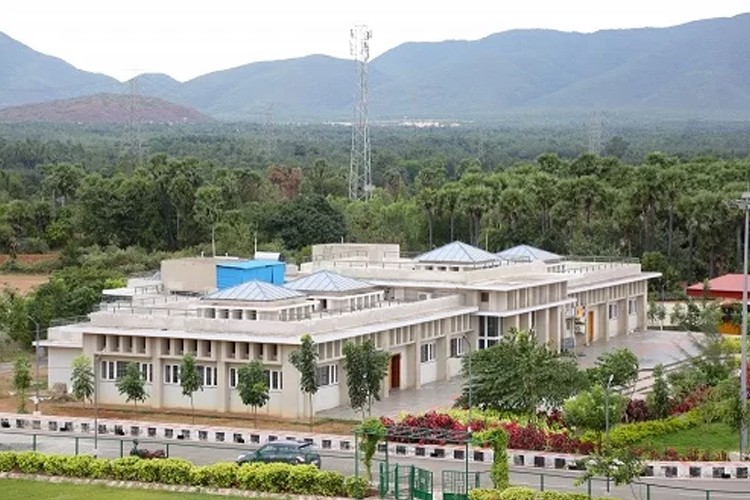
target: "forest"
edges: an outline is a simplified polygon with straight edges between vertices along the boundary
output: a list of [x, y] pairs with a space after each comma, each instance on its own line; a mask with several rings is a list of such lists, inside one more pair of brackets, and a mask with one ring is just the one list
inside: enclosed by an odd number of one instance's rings
[[82, 265], [119, 254], [120, 265], [109, 261], [104, 267], [129, 272], [154, 269], [165, 254], [226, 254], [251, 257], [256, 239], [260, 249], [284, 251], [294, 263], [304, 261], [312, 244], [331, 241], [400, 243], [404, 253], [417, 253], [453, 240], [462, 240], [495, 252], [523, 242], [565, 255], [640, 258], [645, 269], [663, 272], [652, 288], [667, 297], [679, 292], [682, 283], [695, 282], [740, 268], [743, 213], [733, 202], [750, 185], [749, 128], [741, 124], [629, 125], [621, 122], [593, 149], [585, 127], [539, 126], [486, 128], [471, 126], [424, 129], [390, 126], [373, 127], [373, 180], [376, 188], [370, 201], [349, 201], [347, 180], [350, 131], [346, 126], [216, 124], [204, 127], [106, 127], [49, 125], [0, 126], [0, 252], [12, 254], [59, 251], [66, 263]]

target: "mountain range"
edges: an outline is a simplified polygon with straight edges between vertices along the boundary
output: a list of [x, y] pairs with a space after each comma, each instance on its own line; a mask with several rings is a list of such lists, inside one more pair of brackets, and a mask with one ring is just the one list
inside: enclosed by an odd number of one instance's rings
[[[476, 41], [406, 42], [369, 62], [369, 109], [372, 120], [429, 118], [490, 120], [510, 114], [607, 111], [637, 113], [744, 118], [750, 115], [750, 13], [737, 16], [697, 21], [673, 27], [599, 31], [588, 34], [541, 30], [515, 30], [498, 33]], [[144, 74], [125, 84], [105, 75], [81, 71], [60, 59], [39, 53], [0, 32], [0, 108], [61, 100], [96, 94], [128, 93], [158, 98], [191, 108], [219, 120], [260, 121], [271, 112], [276, 120], [345, 121], [352, 116], [355, 87], [355, 62], [321, 55], [278, 61], [259, 62], [204, 75], [182, 83], [162, 74]]]

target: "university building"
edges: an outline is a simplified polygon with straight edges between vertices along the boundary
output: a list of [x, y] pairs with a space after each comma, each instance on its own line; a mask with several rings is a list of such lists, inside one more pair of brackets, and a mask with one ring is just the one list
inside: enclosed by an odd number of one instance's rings
[[114, 384], [129, 362], [138, 362], [145, 379], [150, 407], [190, 408], [190, 400], [181, 395], [179, 366], [184, 353], [195, 354], [204, 388], [193, 395], [196, 409], [224, 412], [246, 412], [236, 389], [238, 370], [250, 360], [260, 360], [265, 367], [270, 399], [261, 412], [284, 417], [301, 418], [309, 414], [307, 397], [299, 390], [299, 374], [288, 360], [304, 334], [312, 335], [318, 350], [318, 376], [320, 387], [314, 399], [315, 412], [348, 404], [342, 349], [345, 342], [359, 342], [368, 339], [391, 355], [382, 394], [447, 379], [459, 374], [464, 353], [493, 346], [511, 328], [534, 330], [540, 340], [557, 350], [572, 349], [576, 343], [586, 343], [646, 328], [647, 281], [659, 274], [642, 272], [637, 261], [569, 260], [525, 245], [496, 254], [456, 241], [413, 258], [403, 257], [397, 244], [326, 244], [313, 246], [312, 259], [298, 269], [278, 261], [219, 258], [189, 258], [164, 261], [157, 278], [130, 280], [127, 288], [105, 291], [103, 305], [84, 322], [49, 328], [48, 339], [41, 343], [49, 352], [49, 384], [62, 383], [69, 386], [72, 360], [82, 353], [95, 360], [100, 404], [123, 404]]

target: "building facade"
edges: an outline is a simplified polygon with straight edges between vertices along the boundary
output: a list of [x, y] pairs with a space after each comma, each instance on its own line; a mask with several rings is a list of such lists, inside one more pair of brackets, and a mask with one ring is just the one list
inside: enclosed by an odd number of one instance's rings
[[[72, 359], [82, 353], [94, 359], [100, 404], [122, 404], [114, 385], [129, 361], [139, 363], [149, 394], [146, 404], [156, 408], [190, 408], [190, 400], [181, 394], [179, 366], [184, 353], [195, 355], [204, 388], [193, 396], [196, 409], [224, 412], [246, 412], [237, 392], [237, 370], [253, 359], [264, 365], [270, 400], [261, 412], [282, 417], [299, 418], [309, 415], [308, 400], [299, 390], [299, 374], [288, 360], [303, 334], [311, 334], [317, 346], [319, 391], [314, 398], [314, 412], [348, 404], [347, 383], [342, 352], [344, 343], [368, 340], [392, 355], [382, 387], [385, 398], [392, 391], [452, 378], [460, 373], [462, 356], [473, 350], [491, 347], [511, 328], [534, 330], [540, 340], [559, 350], [571, 348], [576, 342], [588, 342], [645, 328], [647, 279], [658, 275], [641, 272], [638, 263], [525, 260], [508, 260], [458, 241], [411, 259], [401, 257], [398, 245], [354, 244], [316, 245], [311, 260], [297, 272], [289, 272], [283, 285], [254, 280], [217, 291], [216, 276], [209, 271], [225, 260], [193, 259], [164, 262], [161, 280], [133, 281], [128, 288], [104, 292], [108, 300], [84, 322], [51, 328], [44, 344], [49, 353], [49, 382], [69, 385]], [[181, 275], [179, 269], [199, 270], [189, 276]]]

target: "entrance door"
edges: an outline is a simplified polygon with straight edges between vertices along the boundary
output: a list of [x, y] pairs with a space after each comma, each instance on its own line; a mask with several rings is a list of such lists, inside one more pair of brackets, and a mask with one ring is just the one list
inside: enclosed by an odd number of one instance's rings
[[390, 363], [390, 389], [399, 389], [401, 376], [400, 377], [401, 359], [401, 354], [395, 354], [391, 356]]
[[589, 344], [593, 342], [594, 338], [594, 327], [595, 323], [594, 318], [594, 312], [589, 310], [587, 321], [587, 336]]

